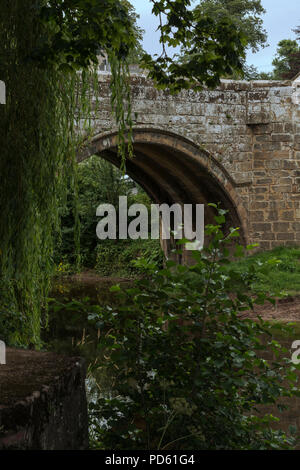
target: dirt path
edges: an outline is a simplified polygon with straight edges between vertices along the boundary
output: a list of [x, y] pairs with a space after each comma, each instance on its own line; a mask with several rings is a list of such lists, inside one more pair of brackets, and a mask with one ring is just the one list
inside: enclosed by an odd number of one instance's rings
[[254, 319], [259, 315], [265, 320], [273, 321], [294, 322], [300, 322], [300, 296], [295, 296], [277, 300], [275, 307], [267, 301], [264, 305], [255, 306], [254, 311], [248, 311], [243, 314], [243, 317], [246, 317]]

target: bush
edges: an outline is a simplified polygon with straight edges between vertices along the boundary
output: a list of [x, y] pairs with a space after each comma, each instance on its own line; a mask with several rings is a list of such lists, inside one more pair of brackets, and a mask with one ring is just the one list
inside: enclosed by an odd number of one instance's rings
[[[159, 270], [153, 264], [142, 261], [137, 262], [147, 273], [147, 277], [136, 281], [133, 288], [122, 290], [117, 285], [113, 289], [121, 300], [119, 306], [102, 308], [101, 314], [91, 314], [90, 319], [102, 332], [99, 343], [100, 354], [108, 361], [102, 365], [102, 370], [113, 378], [115, 385], [113, 392], [108, 396], [100, 396], [96, 403], [90, 404], [91, 434], [92, 445], [97, 448], [110, 449], [209, 450], [226, 449], [284, 449], [293, 447], [294, 439], [282, 432], [271, 430], [272, 416], [257, 417], [257, 405], [278, 403], [281, 397], [297, 394], [294, 384], [297, 376], [289, 360], [280, 359], [269, 361], [262, 359], [263, 352], [271, 350], [278, 358], [284, 350], [270, 335], [271, 325], [259, 319], [255, 322], [249, 319], [241, 319], [240, 313], [267, 299], [263, 293], [254, 299], [247, 295], [248, 283], [244, 282], [237, 291], [230, 273], [224, 274], [223, 265], [229, 263], [227, 246], [238, 233], [233, 228], [225, 238], [221, 226], [225, 220], [224, 211], [219, 210], [216, 226], [206, 226], [206, 236], [212, 236], [212, 240], [207, 248], [195, 253], [195, 264], [191, 266], [181, 266], [169, 261], [165, 269]], [[243, 250], [239, 245], [235, 253], [240, 255]]]
[[103, 276], [124, 277], [135, 277], [141, 274], [140, 269], [133, 263], [140, 257], [144, 258], [147, 262], [156, 264], [157, 268], [161, 268], [163, 263], [163, 253], [160, 246], [159, 240], [140, 240], [104, 240], [98, 243], [96, 264], [95, 268], [98, 274]]

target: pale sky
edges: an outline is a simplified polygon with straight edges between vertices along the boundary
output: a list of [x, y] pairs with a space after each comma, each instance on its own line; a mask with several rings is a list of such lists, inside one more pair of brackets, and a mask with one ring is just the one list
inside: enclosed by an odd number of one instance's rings
[[[264, 26], [267, 31], [269, 47], [262, 49], [257, 54], [248, 53], [247, 60], [249, 65], [253, 64], [257, 67], [259, 71], [265, 71], [267, 72], [272, 70], [272, 61], [275, 54], [278, 42], [282, 39], [295, 39], [295, 35], [292, 31], [296, 26], [300, 25], [300, 0], [262, 0], [262, 4], [266, 11], [264, 18]], [[159, 43], [159, 34], [155, 32], [158, 24], [158, 20], [155, 16], [151, 14], [152, 4], [149, 0], [129, 0], [140, 16], [138, 23], [145, 31], [143, 46], [146, 51], [152, 54], [157, 53], [161, 54], [161, 47]], [[196, 0], [193, 4], [198, 4]]]

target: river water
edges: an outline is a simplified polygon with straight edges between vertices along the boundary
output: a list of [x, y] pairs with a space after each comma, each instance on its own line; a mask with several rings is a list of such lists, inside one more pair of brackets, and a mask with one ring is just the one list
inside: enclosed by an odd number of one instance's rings
[[106, 395], [111, 393], [111, 387], [110, 378], [105, 374], [104, 370], [101, 366], [101, 359], [97, 347], [99, 340], [99, 333], [94, 326], [89, 325], [88, 316], [94, 305], [103, 305], [107, 303], [111, 305], [116, 304], [117, 300], [116, 296], [110, 292], [110, 287], [116, 284], [126, 287], [132, 286], [133, 280], [123, 279], [103, 278], [93, 275], [84, 275], [62, 278], [55, 281], [50, 296], [49, 321], [48, 329], [44, 332], [43, 339], [46, 349], [52, 351], [62, 354], [73, 355], [77, 355], [85, 358], [87, 367], [87, 379], [86, 381], [88, 401], [96, 400], [99, 394]]
[[[89, 326], [88, 317], [93, 305], [102, 305], [108, 303], [113, 306], [118, 300], [110, 290], [111, 285], [119, 284], [128, 287], [134, 282], [127, 279], [107, 279], [94, 276], [76, 277], [60, 279], [55, 282], [51, 296], [49, 316], [49, 328], [44, 334], [44, 341], [47, 349], [63, 354], [79, 355], [85, 358], [87, 365], [87, 395], [88, 401], [96, 401], [99, 394], [103, 396], [111, 394], [111, 385], [110, 381], [101, 368], [101, 361], [97, 347], [99, 334], [93, 326]], [[300, 432], [300, 398], [286, 398], [285, 402], [288, 406], [287, 410], [280, 414], [275, 406], [264, 407], [260, 410], [264, 413], [270, 413], [279, 417], [280, 422], [273, 427], [288, 431], [291, 425], [296, 427]], [[289, 350], [292, 342], [295, 338], [276, 338]]]

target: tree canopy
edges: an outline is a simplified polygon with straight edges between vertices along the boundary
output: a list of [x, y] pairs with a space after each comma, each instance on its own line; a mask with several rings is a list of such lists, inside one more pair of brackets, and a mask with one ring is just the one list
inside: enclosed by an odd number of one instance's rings
[[[191, 0], [183, 0], [179, 2], [175, 0], [150, 0], [153, 4], [153, 13], [160, 18], [159, 30], [162, 47], [162, 54], [155, 59], [146, 53], [143, 57], [144, 67], [149, 70], [149, 77], [153, 79], [158, 87], [167, 88], [174, 92], [191, 87], [200, 88], [204, 85], [212, 88], [218, 85], [221, 77], [225, 75], [231, 75], [242, 70], [242, 61], [245, 56], [245, 49], [247, 45], [247, 38], [229, 16], [223, 17], [205, 14], [198, 8], [191, 10]], [[173, 48], [181, 46], [181, 55], [174, 54], [172, 57], [167, 51], [166, 46]]]
[[[98, 53], [104, 50], [111, 60], [112, 51], [120, 62], [130, 59], [130, 55], [136, 50], [141, 57], [143, 65], [149, 72], [149, 76], [161, 87], [167, 87], [174, 91], [196, 85], [213, 87], [218, 85], [220, 76], [236, 72], [241, 70], [247, 39], [237, 22], [231, 20], [230, 15], [225, 16], [205, 13], [199, 9], [191, 10], [191, 0], [149, 0], [153, 5], [152, 13], [160, 18], [160, 41], [162, 45], [162, 55], [154, 59], [148, 54], [143, 54], [139, 42], [142, 33], [136, 25], [136, 15], [129, 2], [124, 0], [59, 0], [49, 2], [41, 9], [40, 16], [51, 32], [50, 36], [46, 36], [35, 52], [35, 56], [43, 63], [59, 63], [59, 67], [64, 69], [85, 67], [91, 62], [96, 63]], [[185, 56], [183, 63], [176, 55], [168, 56], [165, 46], [174, 47], [181, 46]]]
[[107, 0], [103, 1], [95, 0], [51, 0], [38, 9], [38, 16], [46, 27], [47, 34], [40, 38], [33, 55], [44, 65], [51, 63], [63, 70], [74, 69], [80, 69], [88, 67], [92, 62], [97, 64], [97, 55], [103, 51], [116, 54], [118, 59], [122, 60], [128, 56], [129, 52], [136, 44], [137, 40], [133, 26], [134, 20], [129, 11], [130, 3], [119, 0]]
[[275, 79], [290, 79], [294, 77], [300, 70], [300, 46], [296, 40], [285, 39], [278, 42], [277, 52], [275, 57], [272, 63], [274, 67], [273, 75]]
[[267, 44], [267, 35], [266, 31], [263, 27], [263, 21], [261, 17], [265, 12], [260, 0], [202, 0], [196, 9], [203, 14], [216, 18], [221, 19], [225, 17], [229, 17], [240, 31], [247, 37], [248, 46], [253, 52], [257, 52], [260, 47], [265, 47]]

